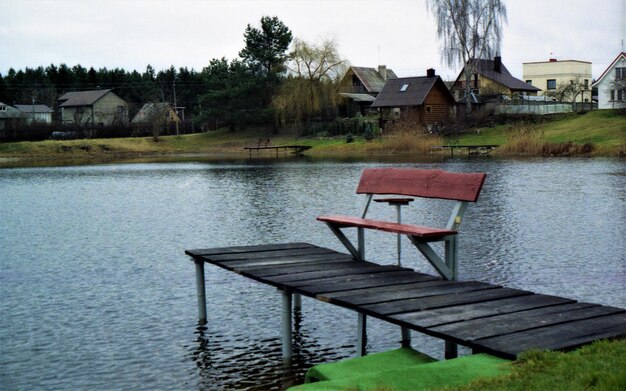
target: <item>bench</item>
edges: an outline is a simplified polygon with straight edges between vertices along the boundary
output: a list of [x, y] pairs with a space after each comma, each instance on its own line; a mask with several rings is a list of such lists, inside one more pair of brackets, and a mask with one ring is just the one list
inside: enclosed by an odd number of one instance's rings
[[[436, 170], [403, 169], [393, 168], [364, 169], [356, 193], [366, 195], [365, 207], [360, 217], [337, 215], [320, 216], [316, 219], [325, 223], [354, 257], [361, 260], [365, 259], [364, 229], [373, 229], [407, 236], [410, 240], [440, 274], [447, 280], [456, 280], [458, 271], [457, 256], [458, 230], [468, 203], [477, 201], [486, 176], [484, 173], [456, 173]], [[374, 195], [391, 195], [452, 200], [456, 201], [447, 224], [444, 228], [432, 227], [365, 218]], [[356, 248], [341, 230], [345, 228], [358, 228], [358, 243]], [[445, 259], [438, 256], [428, 243], [445, 241]], [[394, 205], [407, 205], [412, 198], [392, 198], [378, 200]]]
[[[454, 280], [458, 279], [458, 230], [469, 202], [476, 202], [485, 180], [486, 173], [456, 173], [436, 170], [403, 169], [393, 168], [380, 168], [376, 169], [365, 169], [360, 179], [356, 193], [366, 195], [365, 207], [360, 217], [337, 215], [318, 216], [317, 220], [324, 222], [352, 255], [358, 260], [365, 260], [365, 229], [369, 229], [398, 234], [398, 266], [401, 265], [401, 250], [400, 237], [405, 234], [411, 242], [445, 280]], [[414, 198], [398, 197], [403, 196], [442, 199], [455, 201], [451, 214], [445, 227], [428, 227], [401, 222], [401, 207], [409, 204]], [[393, 196], [374, 200], [396, 206], [397, 210], [397, 222], [392, 222], [365, 218], [374, 195]], [[358, 340], [357, 348], [359, 357], [365, 351], [366, 319], [364, 314], [359, 313], [358, 322]], [[357, 228], [357, 247], [352, 243], [341, 230], [347, 228]], [[431, 242], [444, 242], [444, 257], [443, 260], [431, 246]], [[402, 346], [410, 346], [410, 331], [402, 327]], [[446, 357], [456, 357], [456, 346], [451, 343], [446, 343]]]

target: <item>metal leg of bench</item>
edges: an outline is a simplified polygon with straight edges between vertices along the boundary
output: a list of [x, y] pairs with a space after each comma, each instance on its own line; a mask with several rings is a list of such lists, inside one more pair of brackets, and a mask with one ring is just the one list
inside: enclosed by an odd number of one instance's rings
[[282, 354], [283, 364], [288, 365], [291, 363], [292, 355], [292, 294], [286, 291], [282, 291], [282, 331], [281, 335], [282, 339]]
[[301, 295], [296, 293], [297, 294], [293, 294], [293, 307], [294, 311], [300, 311], [302, 307], [302, 300]]
[[361, 357], [366, 355], [367, 332], [366, 329], [367, 329], [366, 325], [367, 321], [366, 315], [359, 312], [358, 314], [357, 331], [357, 357]]
[[195, 260], [196, 278], [197, 295], [198, 311], [198, 316], [200, 324], [206, 324], [207, 322], [206, 296], [205, 289], [204, 263], [204, 261], [199, 260]]

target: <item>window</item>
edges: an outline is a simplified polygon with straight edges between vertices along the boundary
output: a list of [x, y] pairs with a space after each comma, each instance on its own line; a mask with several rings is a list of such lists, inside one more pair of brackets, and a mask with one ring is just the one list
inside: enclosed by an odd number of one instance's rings
[[618, 80], [626, 79], [626, 67], [619, 67], [615, 68], [615, 79]]
[[526, 83], [530, 85], [532, 85], [532, 80], [526, 80]]
[[430, 106], [426, 106], [426, 113], [430, 113], [428, 114], [432, 113], [432, 107]]
[[588, 79], [584, 79], [584, 89], [588, 89], [589, 87], [589, 81]]
[[547, 82], [547, 88], [548, 90], [552, 90], [556, 89], [556, 80], [554, 79], [548, 79]]
[[625, 99], [623, 99], [624, 97], [623, 90], [617, 90], [617, 99], [618, 101], [622, 101]]
[[79, 114], [83, 114], [84, 112], [84, 107], [80, 106], [76, 107], [76, 113]]
[[400, 92], [404, 92], [408, 89], [409, 85], [410, 84], [403, 84], [400, 89]]
[[610, 100], [613, 101], [615, 100], [615, 90], [610, 90]]
[[6, 111], [6, 106], [0, 106], [0, 111]]

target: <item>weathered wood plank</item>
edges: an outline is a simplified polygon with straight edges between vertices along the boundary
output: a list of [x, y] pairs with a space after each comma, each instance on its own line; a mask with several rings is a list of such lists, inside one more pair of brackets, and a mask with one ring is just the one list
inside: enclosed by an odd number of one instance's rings
[[337, 257], [332, 254], [328, 254], [323, 257], [309, 256], [304, 256], [306, 255], [280, 258], [266, 258], [241, 262], [217, 262], [222, 266], [231, 270], [244, 272], [247, 268], [254, 267], [286, 266], [293, 265], [299, 265], [312, 263], [323, 264], [323, 263], [332, 264], [340, 262], [343, 262], [347, 259], [343, 257]]
[[502, 288], [499, 286], [477, 282], [457, 282], [445, 281], [447, 282], [437, 284], [433, 286], [428, 286], [414, 287], [410, 289], [401, 289], [393, 291], [384, 292], [373, 295], [369, 294], [354, 295], [334, 299], [338, 302], [348, 303], [352, 305], [366, 305], [410, 299], [414, 299], [451, 294], [455, 294], [466, 293], [480, 290]]
[[424, 281], [435, 280], [437, 277], [413, 272], [389, 272], [385, 273], [381, 273], [371, 276], [363, 278], [354, 278], [349, 281], [344, 282], [336, 281], [318, 284], [295, 286], [296, 291], [300, 291], [310, 295], [319, 295], [324, 293], [335, 292], [346, 290], [365, 288], [372, 288], [390, 285]]
[[283, 243], [281, 244], [269, 244], [261, 245], [239, 246], [224, 247], [204, 249], [199, 249], [187, 250], [184, 252], [188, 255], [193, 256], [214, 255], [218, 254], [237, 253], [243, 252], [245, 253], [259, 251], [266, 251], [290, 249], [317, 247], [308, 243]]
[[427, 328], [450, 323], [466, 321], [467, 320], [504, 314], [517, 312], [534, 308], [538, 308], [574, 302], [574, 300], [554, 296], [540, 295], [536, 294], [517, 297], [507, 298], [491, 301], [467, 304], [417, 312], [412, 312], [400, 314], [395, 314], [389, 317], [402, 322], [409, 327]]
[[624, 310], [619, 308], [603, 306], [587, 303], [574, 303], [524, 311], [450, 324], [430, 328], [431, 331], [465, 341], [469, 341], [486, 338], [563, 323], [571, 321], [584, 319], [624, 312]]
[[340, 299], [344, 297], [358, 295], [375, 295], [388, 292], [392, 292], [400, 290], [410, 289], [418, 287], [446, 284], [449, 282], [437, 277], [432, 279], [398, 285], [388, 285], [376, 287], [371, 287], [354, 289], [336, 292], [328, 292], [317, 296], [316, 299], [323, 301], [333, 303], [335, 299]]
[[527, 291], [508, 288], [493, 289], [470, 292], [459, 294], [452, 294], [413, 299], [401, 300], [385, 303], [380, 303], [361, 307], [369, 312], [385, 315], [389, 315], [407, 312], [412, 312], [444, 307], [454, 306], [464, 304], [476, 303], [510, 297], [528, 295], [533, 294]]
[[[239, 267], [238, 270], [253, 273], [258, 276], [264, 277], [294, 273], [310, 272], [315, 271], [328, 270], [329, 266], [324, 262], [319, 262], [315, 261], [311, 262], [273, 266], [269, 266]], [[349, 268], [354, 267], [355, 264], [363, 262], [357, 261], [350, 256], [342, 257], [337, 256], [337, 258], [333, 258], [338, 261], [333, 263], [332, 267], [339, 270], [343, 268]]]
[[520, 352], [530, 349], [569, 350], [600, 339], [624, 337], [626, 333], [626, 313], [615, 314], [588, 319], [563, 323], [551, 326], [529, 330], [501, 336], [477, 340], [473, 342], [476, 348], [488, 353], [511, 359], [515, 359]]
[[335, 269], [318, 271], [297, 273], [291, 273], [288, 275], [277, 276], [268, 278], [276, 282], [287, 283], [298, 283], [313, 280], [317, 280], [329, 277], [338, 277], [371, 273], [378, 273], [392, 271], [400, 271], [407, 270], [394, 265], [389, 265], [383, 266], [374, 264], [372, 265], [368, 265], [358, 264], [356, 263], [349, 268]]
[[260, 251], [243, 253], [223, 254], [219, 254], [207, 256], [202, 256], [214, 262], [245, 262], [249, 261], [252, 262], [259, 259], [269, 259], [267, 258], [276, 259], [303, 255], [332, 254], [334, 255], [338, 253], [333, 250], [322, 248], [303, 248], [299, 249], [291, 249], [264, 251]]

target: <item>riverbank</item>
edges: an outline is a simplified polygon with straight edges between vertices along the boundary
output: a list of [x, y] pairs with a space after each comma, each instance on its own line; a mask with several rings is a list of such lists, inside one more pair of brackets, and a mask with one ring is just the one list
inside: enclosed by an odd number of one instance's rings
[[[611, 110], [597, 110], [583, 115], [575, 114], [561, 115], [551, 120], [535, 124], [517, 123], [478, 129], [455, 138], [413, 134], [409, 132], [398, 133], [368, 141], [356, 136], [353, 142], [347, 143], [346, 136], [315, 138], [300, 138], [294, 133], [284, 132], [270, 137], [270, 145], [299, 144], [313, 147], [305, 153], [311, 156], [323, 156], [332, 155], [360, 157], [375, 154], [389, 155], [398, 154], [426, 155], [439, 153], [431, 147], [441, 145], [482, 145], [493, 144], [501, 146], [494, 153], [503, 156], [577, 155], [604, 156], [626, 156], [626, 116], [623, 111]], [[205, 133], [175, 136], [164, 136], [155, 141], [150, 137], [140, 138], [98, 139], [28, 142], [0, 143], [0, 164], [14, 161], [43, 161], [77, 159], [96, 159], [101, 160], [131, 157], [196, 154], [211, 154], [230, 155], [234, 157], [248, 155], [242, 147], [259, 145], [259, 134], [267, 134], [265, 130], [252, 130], [233, 132], [223, 129]], [[274, 152], [265, 154], [273, 156]], [[257, 156], [266, 156], [262, 153]]]

